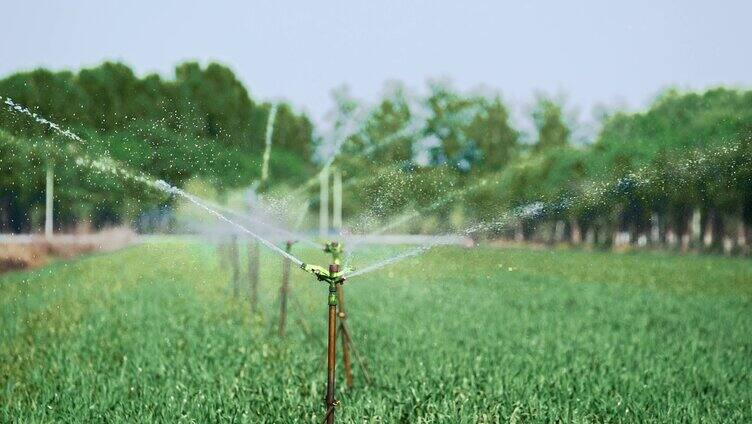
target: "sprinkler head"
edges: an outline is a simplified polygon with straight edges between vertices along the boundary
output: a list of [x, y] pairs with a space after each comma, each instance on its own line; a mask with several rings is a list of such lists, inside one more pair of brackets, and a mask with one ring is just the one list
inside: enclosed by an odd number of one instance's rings
[[341, 253], [342, 251], [342, 245], [337, 241], [330, 241], [325, 243], [324, 252], [331, 253]]
[[354, 269], [350, 267], [343, 267], [341, 264], [341, 258], [343, 250], [342, 244], [336, 241], [330, 241], [325, 243], [323, 251], [332, 255], [332, 263], [326, 268], [320, 266], [302, 263], [301, 266], [302, 269], [314, 275], [320, 281], [325, 282], [330, 284], [330, 288], [337, 284], [343, 284], [346, 280], [345, 274], [352, 272]]
[[353, 269], [348, 267], [341, 267], [337, 264], [333, 264], [327, 269], [317, 265], [307, 264], [301, 264], [301, 269], [314, 275], [317, 279], [317, 280], [331, 284], [343, 284], [346, 280], [345, 274], [353, 271]]
[[330, 241], [325, 243], [323, 251], [332, 255], [332, 262], [335, 264], [341, 264], [341, 259], [343, 252], [343, 248], [342, 244], [337, 241]]

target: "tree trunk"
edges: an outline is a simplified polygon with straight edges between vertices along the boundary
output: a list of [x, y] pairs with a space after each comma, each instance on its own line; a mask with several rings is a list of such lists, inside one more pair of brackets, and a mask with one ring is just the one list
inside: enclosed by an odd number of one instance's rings
[[677, 243], [677, 237], [672, 224], [668, 223], [666, 228], [665, 235], [665, 245], [669, 248], [675, 248]]
[[613, 247], [615, 243], [614, 235], [615, 235], [614, 225], [607, 220], [598, 226], [596, 237], [597, 239], [597, 243], [600, 247], [605, 249]]
[[714, 212], [711, 208], [704, 216], [704, 220], [702, 227], [702, 246], [705, 250], [709, 248], [714, 244]]
[[520, 243], [525, 241], [525, 237], [524, 228], [522, 223], [518, 223], [518, 224], [515, 229], [514, 240], [515, 241]]
[[740, 219], [739, 224], [737, 228], [737, 243], [738, 249], [740, 254], [745, 255], [749, 254], [749, 248], [748, 243], [749, 239], [748, 236], [749, 234], [747, 226], [743, 219]]
[[660, 244], [661, 234], [661, 221], [659, 218], [659, 214], [655, 212], [651, 213], [650, 226], [650, 235], [649, 240], [650, 244], [655, 245]]
[[0, 197], [0, 233], [10, 233], [10, 195]]
[[553, 237], [553, 243], [551, 244], [557, 244], [562, 242], [563, 240], [564, 235], [565, 231], [565, 225], [563, 221], [559, 220], [557, 220], [554, 225], [553, 230], [552, 239]]
[[714, 211], [711, 222], [712, 226], [713, 242], [711, 246], [714, 251], [725, 251], [727, 242], [726, 231], [726, 224], [723, 216], [721, 213]]
[[639, 233], [637, 237], [637, 246], [641, 248], [646, 247], [648, 244], [649, 236], [645, 233]]
[[700, 209], [695, 209], [692, 214], [690, 223], [688, 231], [689, 238], [686, 242], [686, 249], [684, 245], [685, 243], [683, 240], [683, 252], [694, 246], [700, 246], [702, 239], [702, 214]]
[[593, 246], [596, 242], [596, 233], [593, 225], [591, 225], [587, 230], [585, 236], [585, 243], [589, 246]]
[[578, 245], [582, 243], [582, 238], [581, 229], [577, 220], [572, 218], [570, 221], [570, 242], [574, 245]]

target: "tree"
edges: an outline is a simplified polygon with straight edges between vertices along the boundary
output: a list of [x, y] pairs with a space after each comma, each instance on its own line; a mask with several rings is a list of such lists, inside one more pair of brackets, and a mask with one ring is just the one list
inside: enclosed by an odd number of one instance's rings
[[477, 100], [480, 105], [480, 110], [467, 129], [468, 138], [472, 140], [482, 155], [474, 169], [484, 172], [497, 172], [507, 165], [511, 158], [515, 155], [518, 148], [519, 133], [510, 126], [509, 119], [509, 114], [500, 97], [497, 95], [490, 99], [482, 98]]
[[[55, 168], [55, 179], [62, 182], [56, 189], [56, 221], [72, 226], [79, 220], [94, 218], [100, 225], [131, 220], [140, 208], [155, 207], [166, 199], [147, 195], [144, 187], [135, 187], [124, 180], [75, 166], [76, 158], [67, 154], [66, 144], [74, 144], [75, 151], [95, 158], [112, 157], [133, 171], [164, 179], [179, 186], [192, 178], [200, 178], [223, 190], [247, 186], [258, 172], [268, 105], [256, 104], [229, 68], [214, 63], [204, 67], [194, 63], [179, 64], [172, 80], [149, 74], [141, 79], [127, 66], [120, 63], [106, 62], [96, 67], [73, 72], [54, 73], [43, 69], [12, 75], [0, 81], [0, 93], [48, 119], [83, 136], [83, 142], [59, 136], [45, 126], [2, 108], [0, 112], [0, 129], [7, 131], [0, 139], [5, 154], [28, 154], [32, 162], [2, 158], [3, 181], [0, 185], [0, 214], [5, 220], [4, 228], [28, 231], [42, 201], [44, 164], [36, 163], [53, 157], [61, 162]], [[280, 146], [272, 154], [272, 167], [278, 169], [278, 182], [301, 180], [311, 171], [312, 125], [307, 118], [282, 105], [274, 133]], [[22, 143], [43, 145], [30, 153], [11, 146], [11, 137]]]
[[538, 134], [538, 140], [533, 150], [540, 151], [555, 147], [562, 147], [568, 145], [571, 131], [564, 120], [562, 106], [551, 99], [546, 97], [539, 97], [533, 112], [533, 118]]

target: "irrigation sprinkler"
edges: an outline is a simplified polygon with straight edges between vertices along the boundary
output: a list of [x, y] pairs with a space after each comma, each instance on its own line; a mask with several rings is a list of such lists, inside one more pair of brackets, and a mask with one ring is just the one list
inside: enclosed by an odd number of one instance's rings
[[350, 333], [345, 320], [346, 316], [344, 309], [344, 294], [342, 287], [346, 280], [345, 275], [353, 271], [351, 268], [343, 267], [341, 263], [343, 248], [341, 243], [333, 241], [325, 244], [323, 251], [332, 255], [332, 262], [327, 269], [320, 266], [302, 263], [300, 267], [315, 276], [317, 280], [327, 283], [329, 287], [328, 304], [329, 309], [328, 322], [327, 369], [326, 413], [325, 420], [328, 423], [334, 423], [334, 410], [339, 402], [334, 398], [335, 382], [336, 342], [337, 329], [338, 323], [342, 333], [343, 355], [343, 361], [345, 366], [346, 380], [348, 387], [352, 387], [352, 373], [349, 352], [351, 348], [362, 369], [366, 382], [370, 385], [370, 379], [363, 362], [352, 344]]
[[[349, 343], [349, 334], [344, 327], [344, 321], [346, 316], [344, 296], [344, 292], [341, 284], [336, 287], [337, 291], [338, 305], [339, 305], [338, 312], [339, 327], [341, 335], [342, 346], [343, 362], [345, 373], [346, 384], [348, 388], [352, 388], [353, 384], [352, 367], [351, 367]], [[323, 251], [332, 255], [332, 263], [340, 266], [343, 253], [343, 248], [342, 244], [336, 241], [326, 242]]]
[[326, 408], [325, 421], [329, 424], [334, 424], [335, 408], [339, 403], [334, 397], [335, 391], [336, 337], [337, 313], [337, 286], [344, 284], [345, 280], [345, 273], [351, 270], [344, 268], [337, 264], [333, 263], [326, 269], [320, 266], [302, 263], [300, 267], [305, 271], [314, 275], [318, 281], [324, 282], [329, 285], [328, 304], [328, 334], [327, 357], [327, 385], [325, 403]]
[[[371, 380], [364, 361], [353, 344], [352, 339], [351, 332], [347, 323], [344, 296], [344, 290], [341, 284], [337, 286], [339, 328], [342, 336], [343, 354], [343, 362], [345, 370], [346, 383], [349, 389], [353, 387], [353, 381], [351, 359], [350, 355], [351, 351], [359, 365], [367, 385], [371, 386]], [[342, 244], [336, 241], [325, 243], [324, 252], [332, 254], [332, 262], [339, 265], [344, 252]]]

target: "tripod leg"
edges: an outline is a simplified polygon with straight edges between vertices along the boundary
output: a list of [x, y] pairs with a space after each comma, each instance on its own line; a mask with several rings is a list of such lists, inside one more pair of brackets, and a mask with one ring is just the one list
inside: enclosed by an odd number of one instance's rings
[[[341, 331], [341, 337], [344, 369], [345, 369], [346, 384], [348, 388], [352, 388], [353, 382], [352, 369], [348, 339], [345, 331]], [[337, 285], [337, 293], [339, 310], [338, 315], [341, 330], [344, 329], [344, 324], [346, 317], [344, 298], [344, 293], [342, 285]]]
[[370, 386], [372, 385], [372, 381], [366, 367], [364, 362], [358, 351], [355, 347], [352, 342], [351, 334], [348, 325], [343, 319], [341, 322], [341, 328], [342, 332], [345, 337], [348, 348], [351, 349], [360, 368], [366, 381], [366, 384]]

